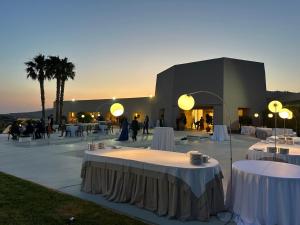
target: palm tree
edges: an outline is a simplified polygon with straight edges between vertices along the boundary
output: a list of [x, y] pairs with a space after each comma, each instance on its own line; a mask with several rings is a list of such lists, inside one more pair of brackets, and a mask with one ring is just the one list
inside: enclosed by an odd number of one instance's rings
[[61, 91], [60, 95], [60, 99], [59, 116], [60, 120], [62, 117], [63, 107], [64, 95], [65, 83], [68, 79], [72, 79], [73, 80], [75, 76], [75, 70], [74, 72], [75, 66], [72, 62], [68, 62], [68, 58], [65, 58], [61, 60], [61, 64], [63, 72], [61, 78], [61, 86], [60, 91]]
[[56, 93], [55, 110], [56, 108], [55, 117], [55, 122], [56, 124], [60, 121], [59, 116], [59, 108], [60, 102], [59, 104], [60, 98], [61, 79], [61, 77], [63, 72], [60, 58], [57, 56], [49, 56], [47, 60], [47, 69], [46, 71], [49, 77], [56, 79]]
[[42, 109], [42, 118], [44, 122], [45, 120], [45, 97], [44, 82], [46, 79], [50, 79], [50, 78], [46, 73], [46, 63], [45, 56], [41, 54], [40, 54], [36, 56], [31, 61], [25, 62], [26, 67], [27, 78], [30, 78], [34, 80], [38, 80], [38, 81], [40, 85], [40, 93]]

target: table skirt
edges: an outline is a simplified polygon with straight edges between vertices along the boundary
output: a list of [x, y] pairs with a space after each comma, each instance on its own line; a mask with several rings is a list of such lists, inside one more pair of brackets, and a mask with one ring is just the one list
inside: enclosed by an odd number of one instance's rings
[[103, 194], [109, 201], [128, 203], [133, 204], [137, 206], [154, 212], [161, 216], [167, 216], [171, 218], [183, 220], [199, 220], [204, 221], [208, 220], [210, 216], [215, 214], [224, 210], [224, 195], [222, 181], [223, 177], [221, 173], [208, 183], [206, 185], [206, 190], [198, 199], [193, 193], [188, 185], [181, 180], [171, 175], [154, 171], [150, 171], [131, 167], [113, 164], [90, 161], [83, 162], [81, 174], [82, 180], [81, 191], [94, 194]]

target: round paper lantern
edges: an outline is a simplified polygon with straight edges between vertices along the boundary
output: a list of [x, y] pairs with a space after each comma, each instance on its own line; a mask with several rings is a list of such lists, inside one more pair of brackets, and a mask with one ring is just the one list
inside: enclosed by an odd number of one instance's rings
[[273, 114], [271, 113], [269, 113], [268, 116], [268, 118], [273, 118]]
[[116, 117], [121, 116], [124, 112], [124, 108], [122, 104], [118, 103], [114, 103], [110, 108], [110, 111], [112, 115]]
[[293, 112], [289, 110], [288, 111], [289, 115], [287, 119], [292, 119], [293, 117]]
[[256, 112], [254, 115], [255, 118], [258, 118], [259, 116], [258, 112], [257, 114]]
[[194, 106], [195, 102], [193, 97], [191, 95], [183, 94], [185, 95], [181, 95], [178, 100], [178, 104], [179, 108], [183, 109], [184, 110], [191, 110]]
[[271, 101], [268, 105], [268, 109], [272, 112], [275, 113], [279, 113], [279, 112], [282, 108], [282, 103], [276, 100], [273, 100], [275, 101]]
[[279, 114], [280, 118], [285, 119], [287, 119], [289, 116], [289, 110], [285, 108], [284, 108], [280, 110]]

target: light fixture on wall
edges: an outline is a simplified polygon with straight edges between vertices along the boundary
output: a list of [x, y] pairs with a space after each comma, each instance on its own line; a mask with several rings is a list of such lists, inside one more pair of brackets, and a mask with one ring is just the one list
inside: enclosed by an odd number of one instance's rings
[[254, 113], [254, 117], [257, 118], [259, 117], [259, 114], [258, 113]]
[[121, 116], [124, 112], [124, 108], [122, 104], [118, 103], [115, 103], [111, 105], [110, 110], [111, 114], [116, 117], [117, 117]]
[[268, 108], [271, 112], [275, 114], [275, 120], [274, 118], [275, 127], [274, 125], [275, 129], [275, 149], [277, 146], [277, 115], [280, 111], [282, 108], [282, 103], [280, 101], [274, 100], [272, 101], [268, 104]]
[[85, 115], [83, 114], [82, 113], [81, 118], [85, 118]]

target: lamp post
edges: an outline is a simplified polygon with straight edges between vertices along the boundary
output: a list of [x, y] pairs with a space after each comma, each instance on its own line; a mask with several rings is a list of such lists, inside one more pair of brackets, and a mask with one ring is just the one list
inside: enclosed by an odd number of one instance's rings
[[274, 123], [275, 131], [275, 149], [277, 146], [277, 136], [276, 138], [277, 134], [277, 115], [280, 111], [282, 108], [282, 103], [276, 100], [271, 101], [268, 105], [268, 108], [271, 112], [275, 114], [275, 120], [274, 118], [275, 125]]
[[288, 120], [289, 116], [289, 110], [287, 108], [283, 108], [279, 113], [280, 118], [282, 118], [284, 122], [284, 138], [285, 136], [285, 132], [286, 134], [285, 129], [285, 122], [287, 118]]
[[191, 96], [195, 94], [203, 93], [211, 95], [215, 97], [219, 100], [224, 104], [225, 112], [226, 110], [228, 115], [229, 121], [229, 137], [230, 159], [231, 166], [230, 167], [230, 194], [233, 194], [231, 193], [232, 189], [232, 154], [232, 141], [231, 122], [231, 118], [229, 112], [225, 103], [224, 99], [217, 94], [213, 92], [209, 91], [202, 90], [194, 92], [188, 94], [184, 94], [179, 97], [178, 100], [178, 105], [181, 109], [186, 110], [190, 110], [194, 107], [195, 103], [195, 99]]

